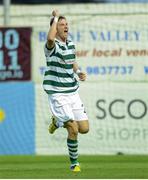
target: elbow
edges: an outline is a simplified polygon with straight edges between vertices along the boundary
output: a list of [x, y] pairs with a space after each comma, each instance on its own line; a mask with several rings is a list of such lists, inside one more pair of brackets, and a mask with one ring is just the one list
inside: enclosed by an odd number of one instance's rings
[[50, 50], [54, 45], [54, 38], [52, 38], [48, 37], [47, 40], [47, 46]]
[[48, 36], [47, 40], [49, 44], [54, 42], [54, 38], [52, 36]]

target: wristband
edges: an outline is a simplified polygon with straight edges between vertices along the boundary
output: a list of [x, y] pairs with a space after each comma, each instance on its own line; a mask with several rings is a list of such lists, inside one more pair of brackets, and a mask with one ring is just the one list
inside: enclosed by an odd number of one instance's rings
[[81, 74], [81, 70], [79, 69], [77, 69], [76, 72], [77, 76], [80, 72]]
[[57, 23], [58, 21], [58, 17], [56, 15], [54, 18], [54, 22]]

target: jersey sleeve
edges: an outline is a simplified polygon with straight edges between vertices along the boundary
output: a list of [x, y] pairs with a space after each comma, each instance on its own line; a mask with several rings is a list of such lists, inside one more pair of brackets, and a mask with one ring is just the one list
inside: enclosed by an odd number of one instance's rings
[[53, 48], [49, 49], [47, 46], [47, 41], [44, 46], [44, 52], [46, 57], [51, 57], [55, 52], [56, 54], [57, 45], [55, 42], [55, 46]]

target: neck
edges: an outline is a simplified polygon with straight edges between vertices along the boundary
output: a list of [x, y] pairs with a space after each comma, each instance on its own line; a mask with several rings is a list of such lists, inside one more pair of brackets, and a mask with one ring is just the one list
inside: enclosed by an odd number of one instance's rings
[[64, 38], [59, 37], [61, 36], [56, 36], [57, 39], [61, 41], [66, 43], [66, 40], [68, 39]]

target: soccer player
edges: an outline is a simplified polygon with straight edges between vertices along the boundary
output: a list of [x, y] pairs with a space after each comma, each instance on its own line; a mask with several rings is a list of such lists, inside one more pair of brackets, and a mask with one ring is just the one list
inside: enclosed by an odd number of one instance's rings
[[51, 19], [50, 24], [50, 28], [47, 37], [47, 41], [44, 47], [44, 50], [46, 58], [47, 66], [44, 77], [43, 86], [48, 95], [49, 103], [51, 111], [53, 115], [51, 124], [49, 126], [49, 133], [53, 134], [58, 127], [63, 127], [67, 129], [68, 135], [67, 139], [67, 143], [71, 165], [70, 168], [72, 171], [77, 172], [81, 171], [80, 166], [78, 160], [78, 132], [83, 134], [89, 132], [89, 124], [87, 115], [85, 111], [84, 106], [78, 94], [79, 84], [75, 77], [76, 73], [80, 81], [85, 81], [87, 75], [83, 72], [81, 72], [76, 61], [75, 47], [72, 41], [68, 39], [68, 24], [66, 19], [64, 16], [60, 16], [58, 10], [53, 10]]

